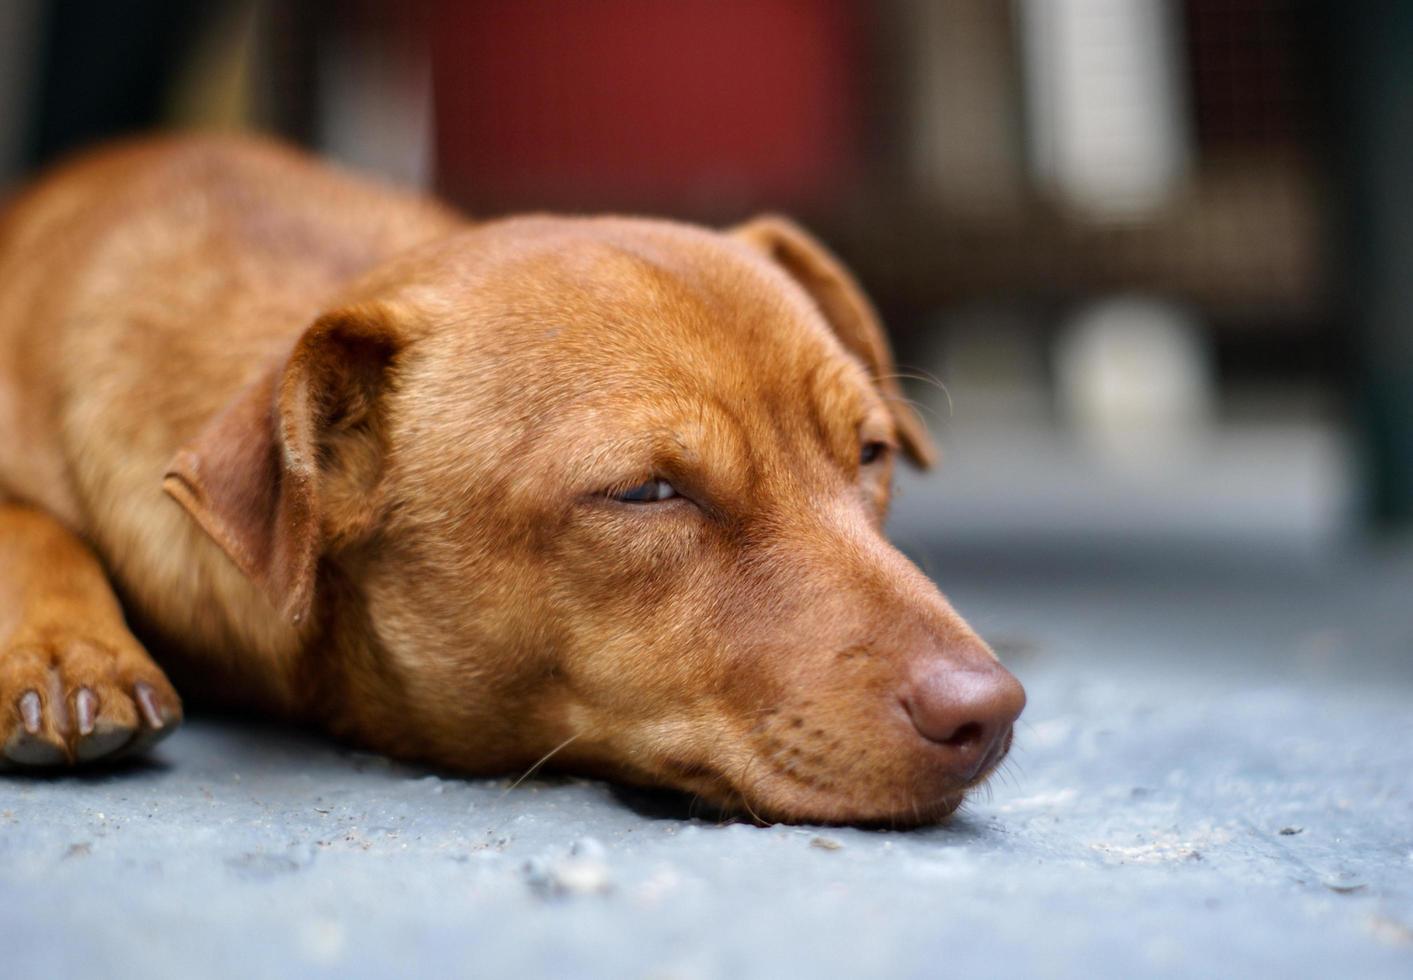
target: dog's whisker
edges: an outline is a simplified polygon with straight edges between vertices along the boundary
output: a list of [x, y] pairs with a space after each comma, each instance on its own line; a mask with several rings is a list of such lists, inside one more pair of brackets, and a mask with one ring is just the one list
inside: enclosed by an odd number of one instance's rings
[[879, 380], [909, 380], [928, 385], [935, 388], [942, 393], [946, 400], [949, 418], [954, 412], [953, 399], [947, 386], [939, 377], [921, 369], [907, 369], [896, 371], [890, 374], [881, 376]]
[[948, 411], [946, 415], [941, 414], [935, 407], [904, 396], [889, 396], [885, 395], [884, 400], [892, 402], [908, 405], [921, 414], [931, 415], [939, 421], [947, 421], [953, 414], [950, 402], [948, 404]]
[[763, 819], [755, 810], [748, 799], [749, 785], [749, 777], [751, 769], [755, 763], [757, 757], [753, 752], [747, 758], [739, 784], [737, 795], [745, 809], [760, 826], [770, 826], [769, 822]]
[[1015, 783], [1009, 772], [1002, 766], [994, 770], [988, 778], [988, 787], [993, 781], [999, 782], [1012, 789], [1016, 788]]
[[925, 369], [908, 366], [900, 366], [892, 372], [879, 374], [879, 380], [909, 380], [930, 385], [941, 390], [947, 389], [945, 383], [935, 374]]
[[747, 797], [743, 794], [738, 794], [742, 805], [758, 825], [764, 827], [772, 825], [757, 813]]
[[556, 754], [581, 737], [582, 733], [576, 733], [556, 746], [544, 755], [530, 767], [503, 792], [502, 799], [534, 774]]

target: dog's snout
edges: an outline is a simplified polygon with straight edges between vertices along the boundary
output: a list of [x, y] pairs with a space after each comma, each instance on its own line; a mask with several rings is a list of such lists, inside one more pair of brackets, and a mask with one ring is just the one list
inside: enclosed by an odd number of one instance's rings
[[948, 766], [958, 780], [971, 780], [997, 760], [1016, 720], [1025, 706], [1025, 692], [1016, 678], [996, 662], [960, 665], [953, 659], [940, 654], [919, 659], [914, 665], [901, 696], [901, 700], [917, 732], [928, 741], [949, 751]]

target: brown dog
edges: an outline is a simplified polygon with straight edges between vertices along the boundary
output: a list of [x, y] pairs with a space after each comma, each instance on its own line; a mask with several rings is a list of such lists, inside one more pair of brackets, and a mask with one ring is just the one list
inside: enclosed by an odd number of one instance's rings
[[895, 453], [926, 465], [932, 450], [893, 381], [890, 355], [873, 313], [849, 275], [799, 228], [769, 217], [723, 233], [659, 221], [531, 217], [472, 225], [444, 207], [346, 176], [288, 150], [254, 142], [206, 139], [145, 143], [109, 150], [61, 169], [14, 204], [0, 230], [0, 744], [9, 764], [35, 767], [108, 757], [147, 746], [179, 724], [180, 700], [148, 648], [188, 693], [312, 722], [372, 748], [477, 774], [519, 771], [552, 753], [556, 768], [681, 788], [719, 804], [785, 820], [922, 822], [949, 813], [1006, 753], [1025, 695], [931, 583], [881, 536]]

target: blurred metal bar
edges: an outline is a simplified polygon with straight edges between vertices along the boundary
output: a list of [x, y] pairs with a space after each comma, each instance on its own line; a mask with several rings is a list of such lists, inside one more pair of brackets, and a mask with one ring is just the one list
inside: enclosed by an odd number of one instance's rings
[[1344, 183], [1345, 251], [1343, 306], [1355, 337], [1355, 398], [1367, 466], [1370, 514], [1377, 522], [1413, 523], [1413, 58], [1413, 4], [1391, 0], [1371, 0], [1365, 3], [1332, 3], [1328, 9], [1335, 48], [1330, 74], [1335, 83], [1335, 119], [1343, 128], [1339, 168]]
[[19, 175], [26, 148], [23, 144], [23, 136], [30, 129], [36, 67], [36, 51], [42, 12], [40, 0], [10, 0], [0, 4], [0, 189]]

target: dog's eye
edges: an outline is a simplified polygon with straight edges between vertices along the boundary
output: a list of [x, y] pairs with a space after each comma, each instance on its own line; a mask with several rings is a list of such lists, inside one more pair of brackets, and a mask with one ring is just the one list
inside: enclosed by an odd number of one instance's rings
[[629, 503], [651, 503], [667, 500], [678, 496], [677, 491], [667, 480], [654, 479], [614, 495], [618, 501]]
[[860, 465], [868, 466], [885, 458], [889, 448], [886, 443], [878, 441], [863, 443], [860, 454]]

